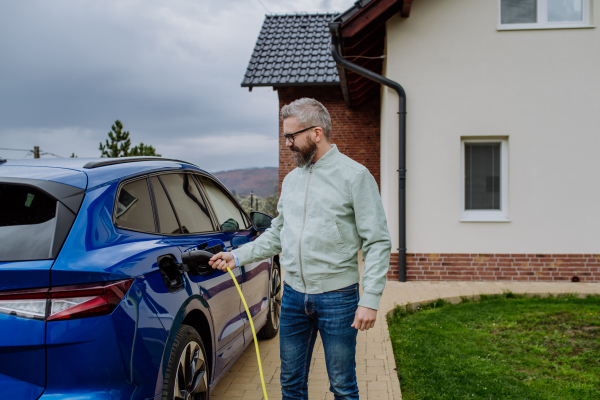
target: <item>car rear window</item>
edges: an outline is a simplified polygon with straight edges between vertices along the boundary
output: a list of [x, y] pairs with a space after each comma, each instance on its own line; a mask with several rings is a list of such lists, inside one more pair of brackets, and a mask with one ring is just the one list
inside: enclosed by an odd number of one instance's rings
[[175, 215], [169, 199], [165, 192], [162, 184], [157, 176], [153, 176], [151, 179], [159, 222], [160, 232], [166, 234], [177, 234], [181, 233], [180, 227]]
[[119, 193], [116, 212], [116, 221], [119, 226], [129, 229], [146, 232], [155, 232], [155, 226], [151, 200], [148, 187], [146, 178], [125, 184], [121, 189]]
[[159, 176], [169, 196], [174, 207], [181, 226], [181, 230], [185, 234], [193, 233], [210, 232], [214, 230], [209, 212], [204, 200], [191, 176], [187, 174], [166, 174]]
[[33, 187], [15, 184], [0, 184], [0, 261], [15, 261], [47, 259], [51, 258], [51, 249], [55, 228], [57, 203], [56, 199]]

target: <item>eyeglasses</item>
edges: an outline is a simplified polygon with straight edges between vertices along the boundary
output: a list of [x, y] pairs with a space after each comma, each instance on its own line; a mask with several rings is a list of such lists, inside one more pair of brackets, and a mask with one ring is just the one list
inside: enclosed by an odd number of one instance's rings
[[312, 126], [299, 131], [298, 131], [294, 133], [286, 134], [284, 132], [283, 137], [287, 140], [289, 140], [293, 145], [295, 141], [295, 135], [302, 133], [316, 127], [317, 126]]

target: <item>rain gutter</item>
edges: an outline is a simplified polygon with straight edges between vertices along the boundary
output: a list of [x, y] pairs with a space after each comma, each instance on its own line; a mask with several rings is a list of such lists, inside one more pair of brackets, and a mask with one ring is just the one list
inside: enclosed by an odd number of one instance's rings
[[[405, 190], [406, 174], [406, 99], [405, 91], [400, 84], [353, 63], [349, 62], [340, 55], [341, 50], [340, 31], [341, 23], [334, 21], [329, 23], [330, 32], [332, 40], [330, 46], [330, 50], [333, 58], [338, 66], [349, 70], [390, 88], [396, 91], [399, 97], [399, 170], [399, 231], [398, 280], [401, 282], [406, 282], [406, 194]], [[346, 89], [349, 93], [349, 87], [346, 80]], [[342, 74], [340, 74], [340, 81], [342, 81]]]

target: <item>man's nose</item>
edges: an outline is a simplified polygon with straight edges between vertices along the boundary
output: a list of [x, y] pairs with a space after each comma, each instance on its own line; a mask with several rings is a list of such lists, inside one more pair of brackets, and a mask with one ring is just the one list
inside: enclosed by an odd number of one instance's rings
[[287, 137], [285, 140], [285, 145], [289, 147], [293, 146], [294, 143], [289, 139]]

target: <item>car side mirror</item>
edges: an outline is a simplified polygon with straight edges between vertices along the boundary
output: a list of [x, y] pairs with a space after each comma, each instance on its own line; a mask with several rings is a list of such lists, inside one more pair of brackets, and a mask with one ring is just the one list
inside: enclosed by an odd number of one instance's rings
[[265, 213], [260, 212], [256, 211], [252, 211], [250, 214], [254, 228], [258, 231], [264, 231], [269, 228], [274, 217], [271, 216]]

